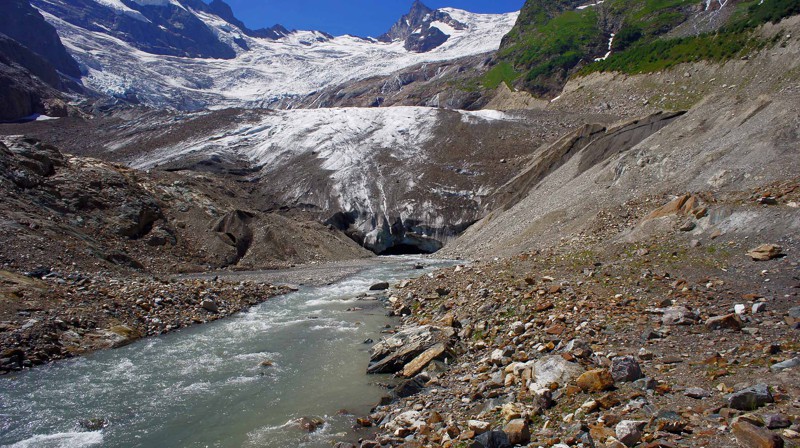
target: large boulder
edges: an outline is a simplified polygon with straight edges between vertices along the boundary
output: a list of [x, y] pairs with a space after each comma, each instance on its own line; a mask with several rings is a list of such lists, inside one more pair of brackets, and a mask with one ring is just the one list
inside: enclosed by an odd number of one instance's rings
[[370, 353], [370, 362], [367, 373], [393, 373], [403, 370], [404, 366], [430, 348], [437, 344], [441, 343], [446, 347], [450, 345], [451, 340], [455, 334], [454, 329], [449, 327], [439, 327], [428, 325], [406, 328], [391, 337], [381, 341], [373, 346]]
[[774, 399], [767, 385], [764, 383], [742, 389], [726, 396], [729, 406], [734, 409], [748, 411], [753, 411], [769, 403], [773, 403]]
[[531, 388], [534, 389], [546, 388], [553, 383], [564, 385], [583, 373], [584, 369], [576, 363], [569, 362], [560, 356], [554, 355], [541, 358], [533, 362]]
[[620, 356], [612, 359], [612, 366], [611, 373], [615, 382], [632, 382], [644, 377], [639, 364], [633, 356]]

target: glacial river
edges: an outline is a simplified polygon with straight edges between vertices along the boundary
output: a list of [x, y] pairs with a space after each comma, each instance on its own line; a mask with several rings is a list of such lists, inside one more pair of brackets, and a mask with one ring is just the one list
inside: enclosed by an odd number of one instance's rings
[[[45, 448], [52, 447], [330, 447], [332, 442], [344, 436], [354, 423], [354, 415], [365, 415], [386, 391], [376, 383], [388, 378], [365, 374], [370, 347], [364, 340], [378, 340], [384, 327], [391, 322], [381, 301], [358, 298], [376, 281], [395, 281], [429, 272], [434, 267], [451, 263], [425, 259], [426, 270], [414, 270], [415, 258], [391, 257], [327, 286], [302, 287], [296, 292], [270, 300], [243, 313], [205, 325], [200, 325], [126, 346], [0, 378], [0, 446]], [[292, 421], [305, 416], [320, 416], [327, 423], [312, 434], [298, 429]], [[107, 419], [107, 427], [93, 431], [83, 429], [79, 422], [86, 419]], [[265, 359], [275, 364], [269, 368], [261, 365]]]

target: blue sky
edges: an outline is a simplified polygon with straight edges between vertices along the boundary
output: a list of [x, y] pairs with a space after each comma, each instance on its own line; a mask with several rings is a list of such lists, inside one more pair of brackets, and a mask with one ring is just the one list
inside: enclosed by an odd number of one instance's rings
[[[267, 27], [279, 23], [290, 29], [313, 29], [325, 31], [335, 35], [350, 34], [362, 36], [377, 36], [387, 31], [391, 25], [410, 9], [413, 0], [225, 0], [232, 8], [236, 16], [252, 29]], [[497, 13], [515, 11], [520, 9], [525, 0], [422, 0], [430, 8], [452, 7], [480, 13]]]

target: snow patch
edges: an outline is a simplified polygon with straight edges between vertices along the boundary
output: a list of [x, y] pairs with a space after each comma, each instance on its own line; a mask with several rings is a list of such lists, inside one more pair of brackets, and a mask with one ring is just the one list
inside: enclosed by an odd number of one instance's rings
[[441, 31], [446, 35], [451, 36], [455, 34], [456, 33], [456, 29], [446, 23], [438, 21], [435, 21], [430, 24], [431, 27], [437, 28]]
[[613, 42], [615, 37], [615, 33], [611, 33], [607, 48], [608, 50], [603, 57], [596, 58], [593, 60], [597, 62], [599, 61], [603, 61], [607, 59], [611, 56], [612, 52]]
[[580, 6], [579, 6], [575, 9], [579, 10], [583, 10], [586, 9], [590, 7], [594, 7], [603, 4], [605, 0], [600, 0], [593, 3]]
[[120, 0], [93, 0], [97, 3], [114, 10], [118, 14], [122, 14], [127, 15], [137, 20], [144, 22], [150, 23], [150, 20], [145, 17], [142, 13], [131, 8], [126, 5]]
[[462, 120], [465, 123], [469, 123], [478, 120], [490, 121], [507, 120], [512, 120], [513, 118], [504, 112], [496, 110], [484, 109], [485, 110], [471, 111], [460, 111]]

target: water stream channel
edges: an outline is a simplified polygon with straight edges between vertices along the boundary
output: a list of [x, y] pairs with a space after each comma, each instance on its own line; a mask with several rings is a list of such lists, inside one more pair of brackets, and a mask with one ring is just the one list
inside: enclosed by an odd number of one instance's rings
[[[425, 260], [425, 270], [413, 270], [416, 258], [390, 256], [327, 286], [301, 286], [299, 291], [272, 299], [245, 312], [219, 321], [136, 342], [128, 346], [0, 378], [0, 445], [14, 448], [81, 447], [328, 447], [351, 428], [355, 415], [365, 415], [387, 391], [376, 384], [388, 378], [365, 374], [369, 348], [366, 339], [378, 340], [385, 325], [391, 322], [381, 301], [358, 297], [377, 281], [394, 281], [426, 273], [449, 262]], [[322, 429], [309, 434], [298, 429], [292, 420], [306, 416], [320, 416], [327, 422]], [[83, 430], [78, 422], [84, 419], [107, 419], [109, 426], [97, 431]], [[275, 363], [271, 368], [260, 365], [265, 359]]]

